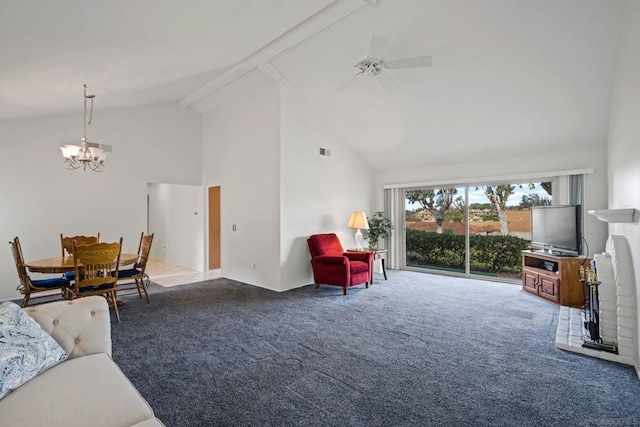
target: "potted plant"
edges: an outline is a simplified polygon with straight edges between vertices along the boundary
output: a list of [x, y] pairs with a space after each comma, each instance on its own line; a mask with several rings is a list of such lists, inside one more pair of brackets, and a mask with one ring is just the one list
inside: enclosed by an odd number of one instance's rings
[[369, 241], [369, 249], [378, 249], [378, 242], [380, 238], [388, 239], [391, 236], [393, 227], [392, 221], [385, 217], [383, 212], [375, 212], [372, 217], [368, 218], [367, 219], [369, 226], [368, 234], [367, 238]]

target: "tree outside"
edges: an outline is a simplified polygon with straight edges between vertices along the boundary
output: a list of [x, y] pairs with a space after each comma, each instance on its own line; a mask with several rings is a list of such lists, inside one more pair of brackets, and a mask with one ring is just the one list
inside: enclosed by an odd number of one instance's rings
[[408, 202], [419, 204], [422, 208], [423, 221], [425, 217], [426, 212], [430, 213], [436, 222], [438, 233], [442, 233], [442, 225], [450, 211], [453, 209], [464, 212], [464, 205], [463, 198], [457, 195], [459, 190], [455, 188], [444, 188], [440, 189], [433, 189], [408, 191], [405, 196]]

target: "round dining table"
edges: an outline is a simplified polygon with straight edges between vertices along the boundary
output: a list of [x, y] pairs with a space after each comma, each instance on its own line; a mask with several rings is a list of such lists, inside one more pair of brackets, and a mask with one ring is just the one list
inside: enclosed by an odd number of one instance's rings
[[[74, 270], [74, 259], [72, 255], [62, 257], [62, 256], [47, 258], [28, 262], [24, 264], [31, 272], [44, 273], [62, 273], [69, 272]], [[120, 265], [123, 266], [134, 264], [138, 261], [138, 253], [121, 253], [120, 258]]]

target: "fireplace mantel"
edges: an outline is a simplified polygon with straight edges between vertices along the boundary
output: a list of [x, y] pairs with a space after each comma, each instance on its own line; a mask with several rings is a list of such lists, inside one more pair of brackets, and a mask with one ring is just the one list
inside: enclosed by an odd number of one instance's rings
[[596, 210], [591, 210], [587, 212], [590, 214], [596, 216], [597, 219], [610, 223], [634, 222], [636, 209], [630, 208], [628, 209], [618, 209]]

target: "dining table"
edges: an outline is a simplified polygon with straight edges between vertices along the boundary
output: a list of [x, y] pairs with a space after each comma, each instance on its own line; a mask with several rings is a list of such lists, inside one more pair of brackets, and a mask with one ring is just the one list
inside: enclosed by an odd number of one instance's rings
[[[73, 255], [68, 255], [64, 256], [60, 256], [47, 258], [26, 262], [25, 265], [28, 268], [30, 272], [45, 273], [53, 274], [54, 273], [64, 273], [74, 271], [74, 259]], [[120, 266], [125, 266], [135, 264], [138, 259], [138, 253], [121, 253], [120, 258]]]

